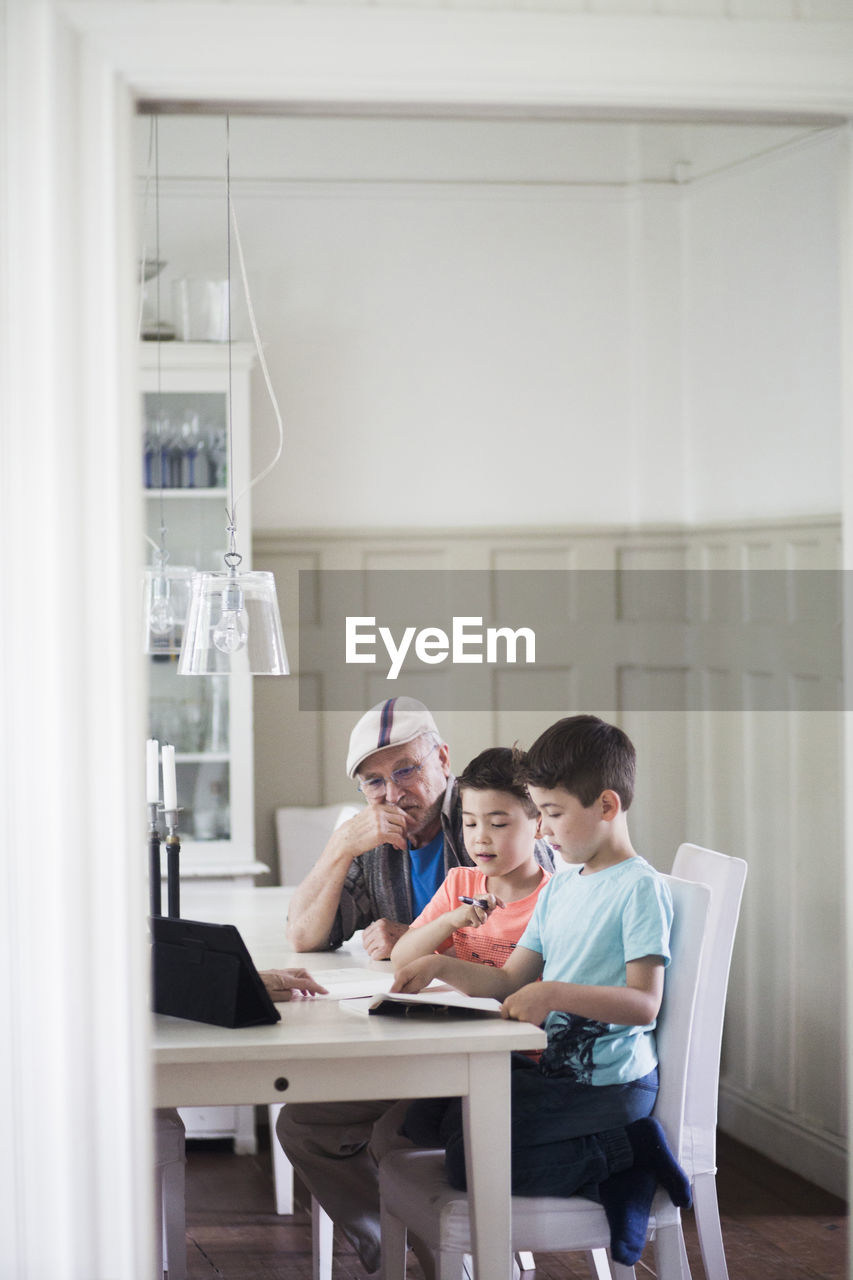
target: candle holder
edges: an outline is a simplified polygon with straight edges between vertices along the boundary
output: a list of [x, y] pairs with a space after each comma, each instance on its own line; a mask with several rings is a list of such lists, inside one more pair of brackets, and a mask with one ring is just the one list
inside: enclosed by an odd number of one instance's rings
[[180, 918], [180, 839], [178, 835], [178, 809], [165, 810], [165, 820], [167, 832], [166, 842], [167, 862], [167, 910], [169, 918]]
[[149, 882], [150, 916], [158, 916], [162, 915], [161, 890], [161, 869], [160, 852], [161, 842], [158, 821], [159, 804], [149, 802], [148, 806], [149, 824]]

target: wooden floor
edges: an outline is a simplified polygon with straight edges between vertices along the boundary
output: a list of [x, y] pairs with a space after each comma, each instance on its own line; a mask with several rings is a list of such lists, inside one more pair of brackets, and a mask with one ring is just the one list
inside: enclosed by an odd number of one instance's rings
[[[311, 1280], [311, 1218], [304, 1207], [290, 1218], [275, 1215], [269, 1145], [262, 1131], [256, 1156], [235, 1156], [228, 1144], [188, 1143], [187, 1188], [188, 1280]], [[847, 1221], [845, 1204], [727, 1137], [720, 1136], [718, 1186], [730, 1280], [846, 1280]], [[538, 1254], [535, 1273], [524, 1273], [527, 1280], [588, 1280], [588, 1272], [573, 1255]], [[367, 1275], [347, 1242], [336, 1232], [334, 1280], [362, 1280]], [[685, 1232], [694, 1280], [703, 1278], [692, 1216], [685, 1214]], [[655, 1276], [651, 1247], [637, 1266], [638, 1280]], [[421, 1271], [410, 1253], [408, 1280], [420, 1279]]]

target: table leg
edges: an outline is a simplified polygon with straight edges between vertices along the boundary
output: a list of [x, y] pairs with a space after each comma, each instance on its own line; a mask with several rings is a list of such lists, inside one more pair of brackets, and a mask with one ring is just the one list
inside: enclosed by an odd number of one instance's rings
[[476, 1280], [512, 1279], [510, 1190], [510, 1055], [503, 1052], [470, 1055], [470, 1092], [463, 1100], [463, 1114], [469, 1206]]

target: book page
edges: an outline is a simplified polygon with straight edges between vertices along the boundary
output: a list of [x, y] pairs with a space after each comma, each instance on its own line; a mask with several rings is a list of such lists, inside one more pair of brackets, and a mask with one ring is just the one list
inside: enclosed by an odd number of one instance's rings
[[326, 970], [316, 969], [312, 974], [328, 991], [327, 997], [317, 996], [314, 999], [335, 999], [339, 1001], [362, 998], [387, 992], [393, 981], [394, 976], [389, 964], [387, 972], [382, 972], [353, 968], [330, 969]]

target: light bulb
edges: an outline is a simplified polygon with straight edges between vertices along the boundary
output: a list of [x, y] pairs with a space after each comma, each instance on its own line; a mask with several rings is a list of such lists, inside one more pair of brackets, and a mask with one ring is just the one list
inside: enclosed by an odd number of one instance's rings
[[244, 611], [224, 611], [213, 630], [213, 637], [214, 645], [222, 652], [228, 654], [236, 652], [245, 646], [248, 636], [248, 623]]
[[153, 584], [153, 597], [149, 612], [149, 626], [152, 633], [157, 636], [164, 636], [175, 626], [175, 620], [171, 605], [169, 583], [165, 578], [156, 578]]
[[213, 630], [213, 643], [222, 653], [231, 654], [243, 648], [247, 644], [249, 626], [247, 614], [243, 606], [243, 594], [239, 586], [232, 580], [222, 591], [222, 609], [220, 617]]

